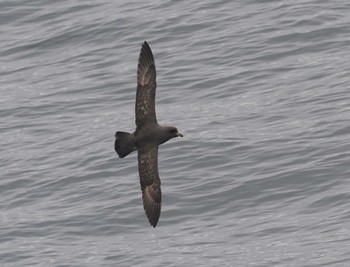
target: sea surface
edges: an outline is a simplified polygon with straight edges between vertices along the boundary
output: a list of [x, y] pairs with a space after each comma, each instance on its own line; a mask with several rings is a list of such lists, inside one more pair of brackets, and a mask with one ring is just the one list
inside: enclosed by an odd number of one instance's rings
[[[102, 1], [0, 0], [0, 267], [173, 266], [284, 266], [291, 267], [350, 266], [350, 2], [346, 0], [263, 1], [259, 0], [235, 1], [226, 0], [162, 1], [106, 0]], [[156, 229], [150, 226], [143, 210], [137, 166], [137, 152], [121, 160], [114, 151], [114, 135], [117, 130], [134, 132], [134, 107], [136, 88], [136, 68], [141, 45], [146, 39], [155, 54], [158, 81], [156, 104], [159, 124], [175, 125], [185, 137], [171, 140], [159, 148], [159, 168], [163, 191], [162, 213]]]

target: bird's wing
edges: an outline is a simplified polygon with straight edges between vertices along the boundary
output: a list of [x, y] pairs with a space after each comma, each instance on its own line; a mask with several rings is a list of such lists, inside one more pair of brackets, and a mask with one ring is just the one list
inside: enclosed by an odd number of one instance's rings
[[143, 205], [150, 224], [154, 227], [156, 226], [160, 216], [161, 208], [161, 189], [160, 184], [161, 184], [158, 171], [158, 146], [154, 145], [146, 145], [148, 146], [143, 146], [138, 149], [138, 165], [140, 180], [141, 187], [143, 199]]
[[139, 128], [149, 123], [157, 123], [155, 108], [156, 77], [156, 72], [154, 58], [151, 49], [146, 41], [142, 46], [140, 54], [138, 63], [137, 76], [137, 89], [135, 110], [136, 126]]

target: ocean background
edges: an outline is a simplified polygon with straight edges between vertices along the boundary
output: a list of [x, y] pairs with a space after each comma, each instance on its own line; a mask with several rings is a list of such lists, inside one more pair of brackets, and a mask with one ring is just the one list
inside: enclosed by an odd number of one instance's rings
[[[286, 266], [291, 267], [350, 266], [350, 2], [345, 0], [264, 1], [260, 0], [236, 1], [223, 0], [165, 1], [106, 0], [102, 1], [0, 0], [0, 7], [0, 234], [0, 267], [171, 266]], [[134, 107], [136, 88], [136, 68], [141, 45], [147, 39], [155, 56], [158, 79], [156, 102], [158, 123], [176, 125], [185, 138], [174, 139], [161, 146], [159, 152], [159, 167], [163, 194], [162, 213], [157, 228], [150, 227], [143, 209], [137, 167], [137, 153], [120, 160], [114, 150], [114, 135], [117, 130], [133, 132], [134, 128]]]

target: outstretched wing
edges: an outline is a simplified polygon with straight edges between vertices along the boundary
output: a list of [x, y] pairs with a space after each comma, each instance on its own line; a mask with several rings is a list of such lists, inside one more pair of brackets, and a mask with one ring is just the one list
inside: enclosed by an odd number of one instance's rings
[[144, 125], [150, 123], [157, 123], [156, 115], [155, 110], [155, 102], [156, 80], [156, 72], [154, 58], [151, 49], [146, 41], [142, 46], [140, 54], [138, 63], [137, 76], [137, 89], [135, 110], [136, 126], [140, 128]]
[[160, 217], [161, 209], [161, 189], [160, 184], [161, 184], [158, 171], [158, 146], [152, 145], [144, 146], [138, 149], [138, 165], [140, 180], [141, 187], [143, 199], [143, 205], [147, 216], [150, 223], [155, 228]]

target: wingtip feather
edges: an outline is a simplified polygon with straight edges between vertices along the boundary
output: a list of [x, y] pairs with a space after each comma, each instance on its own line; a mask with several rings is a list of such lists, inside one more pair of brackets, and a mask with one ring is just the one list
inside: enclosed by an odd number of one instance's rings
[[149, 191], [149, 187], [146, 187], [143, 192], [143, 204], [145, 212], [150, 224], [155, 228], [159, 220], [161, 211], [161, 204], [160, 200], [159, 202], [153, 199]]

